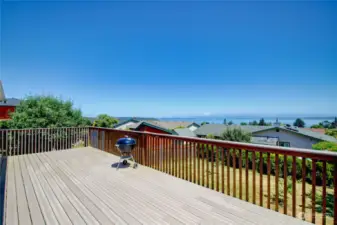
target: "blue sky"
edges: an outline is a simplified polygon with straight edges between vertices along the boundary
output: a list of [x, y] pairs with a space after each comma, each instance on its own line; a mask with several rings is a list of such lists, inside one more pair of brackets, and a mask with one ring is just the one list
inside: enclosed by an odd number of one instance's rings
[[312, 115], [337, 115], [337, 2], [193, 2], [45, 2], [3, 1], [1, 5], [1, 76], [7, 97], [23, 97], [29, 94], [50, 94], [73, 100], [76, 106], [81, 108], [84, 115], [94, 116], [100, 113], [106, 113], [117, 116], [186, 116], [223, 114], [230, 115], [236, 114], [277, 115], [289, 114]]

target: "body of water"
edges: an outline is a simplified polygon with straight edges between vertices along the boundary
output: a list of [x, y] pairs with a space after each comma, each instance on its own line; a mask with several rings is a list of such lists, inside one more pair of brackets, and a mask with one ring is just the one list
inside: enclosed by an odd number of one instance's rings
[[[225, 118], [226, 118], [227, 124], [230, 120], [231, 121], [235, 124], [239, 124], [238, 125], [242, 122], [246, 122], [247, 124], [255, 120], [256, 120], [258, 123], [261, 118], [262, 117], [235, 117], [231, 116], [227, 117], [210, 117], [206, 116], [208, 117], [184, 117], [177, 118], [179, 117], [165, 118], [160, 118], [160, 120], [173, 121], [192, 121], [197, 123], [200, 124], [203, 122], [207, 122], [217, 124], [222, 124]], [[333, 122], [334, 121], [334, 117], [303, 117], [301, 118], [305, 123], [305, 127], [309, 127], [315, 124], [325, 121]], [[278, 117], [278, 121], [281, 123], [286, 124], [293, 124], [297, 117]], [[265, 122], [270, 123], [269, 122], [273, 123], [276, 121], [276, 117], [263, 117], [265, 121]]]

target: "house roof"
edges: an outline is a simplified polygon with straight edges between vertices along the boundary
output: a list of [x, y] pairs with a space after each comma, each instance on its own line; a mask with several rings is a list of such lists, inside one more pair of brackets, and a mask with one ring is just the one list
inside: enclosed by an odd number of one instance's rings
[[234, 125], [216, 124], [204, 124], [196, 130], [195, 131], [196, 134], [198, 135], [205, 136], [209, 134], [213, 134], [215, 136], [220, 136], [224, 131], [225, 130], [229, 128], [240, 128], [245, 131], [248, 132], [252, 133], [272, 127], [273, 126], [248, 126], [250, 125], [244, 126]]
[[153, 120], [157, 120], [156, 118], [144, 117], [114, 117], [117, 119], [121, 122], [126, 121], [128, 121], [132, 119], [140, 121]]
[[174, 129], [179, 127], [183, 127], [185, 128], [190, 126], [194, 124], [199, 125], [193, 122], [183, 121], [161, 121], [151, 120], [147, 120], [145, 121], [154, 125], [162, 127], [168, 129]]
[[303, 128], [309, 130], [310, 130], [314, 132], [319, 132], [317, 133], [325, 134], [326, 131], [325, 128]]
[[[140, 126], [145, 125], [143, 126], [148, 126], [156, 129], [164, 131], [171, 134], [178, 134], [172, 129], [167, 129], [163, 127], [150, 123], [147, 121], [140, 121], [133, 125], [132, 126], [133, 129], [137, 130]], [[128, 127], [131, 128], [131, 126]]]
[[[212, 134], [215, 136], [220, 136], [226, 129], [236, 127], [240, 128], [245, 131], [254, 134], [263, 131], [277, 128], [276, 126], [243, 126], [235, 125], [213, 124], [205, 124], [196, 130], [195, 133], [198, 135], [205, 136], [208, 134]], [[296, 128], [297, 131], [286, 128], [281, 126], [282, 127], [277, 127], [280, 129], [288, 131], [294, 133], [306, 136], [320, 140], [324, 141], [337, 142], [337, 139], [331, 136], [330, 136], [316, 132], [303, 128]]]
[[174, 130], [179, 136], [190, 137], [196, 137], [196, 134], [188, 128], [177, 128], [179, 129], [174, 129]]
[[[115, 125], [114, 128], [118, 128], [118, 127], [130, 122], [138, 123], [141, 121], [133, 118], [130, 118], [130, 119], [122, 121]], [[131, 125], [127, 127], [130, 128], [135, 128], [131, 126], [133, 125]]]
[[21, 100], [16, 98], [8, 98], [7, 100], [6, 98], [6, 102], [0, 102], [0, 106], [18, 106], [20, 104]]

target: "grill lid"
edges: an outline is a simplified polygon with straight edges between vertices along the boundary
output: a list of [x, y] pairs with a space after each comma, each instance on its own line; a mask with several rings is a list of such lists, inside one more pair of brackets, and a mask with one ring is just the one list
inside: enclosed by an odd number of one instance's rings
[[135, 145], [136, 143], [135, 139], [131, 138], [126, 136], [126, 137], [118, 139], [117, 144], [118, 145]]

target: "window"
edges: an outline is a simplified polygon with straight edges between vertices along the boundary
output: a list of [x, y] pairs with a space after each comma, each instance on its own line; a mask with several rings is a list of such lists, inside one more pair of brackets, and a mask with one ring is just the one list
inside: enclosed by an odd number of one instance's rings
[[286, 147], [290, 147], [290, 142], [281, 142], [280, 140], [279, 145], [279, 146]]

